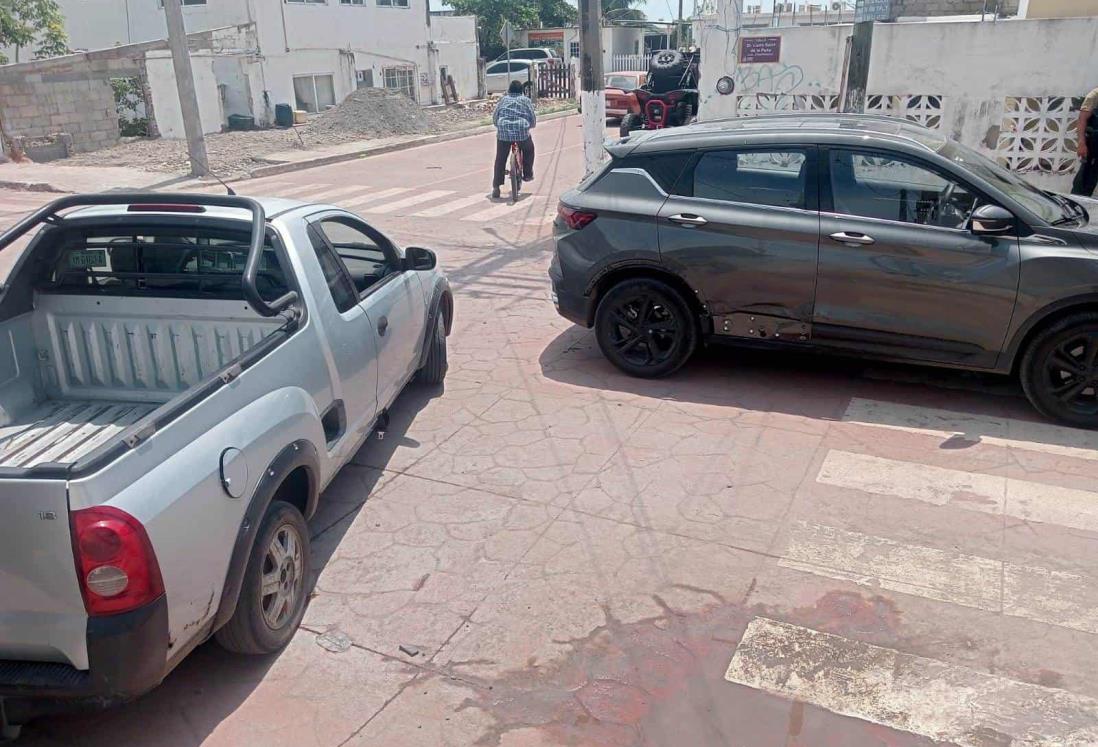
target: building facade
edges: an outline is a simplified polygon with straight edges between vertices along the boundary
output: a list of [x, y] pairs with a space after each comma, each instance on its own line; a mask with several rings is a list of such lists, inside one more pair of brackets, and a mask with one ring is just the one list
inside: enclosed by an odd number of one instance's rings
[[[320, 111], [339, 102], [359, 86], [382, 87], [399, 90], [423, 105], [442, 102], [441, 76], [452, 75], [462, 98], [476, 96], [477, 46], [474, 17], [430, 15], [426, 0], [182, 0], [187, 33], [253, 23], [257, 47], [238, 63], [219, 63], [218, 85], [224, 84], [223, 76], [247, 81], [251, 97], [260, 104], [250, 112], [261, 124], [272, 121], [274, 104], [287, 103], [310, 112]], [[93, 50], [166, 38], [166, 28], [162, 0], [60, 0], [72, 49]], [[154, 68], [172, 73], [169, 61], [155, 64]], [[242, 108], [242, 102], [225, 102], [226, 108]]]

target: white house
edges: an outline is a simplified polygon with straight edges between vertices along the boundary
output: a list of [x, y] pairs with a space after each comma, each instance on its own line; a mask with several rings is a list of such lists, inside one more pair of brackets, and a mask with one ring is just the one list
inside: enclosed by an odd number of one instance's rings
[[[642, 58], [645, 50], [645, 29], [640, 26], [631, 26], [604, 24], [601, 29], [601, 36], [604, 70], [608, 72], [618, 69], [624, 69], [623, 64], [631, 69], [644, 62]], [[550, 47], [566, 59], [579, 57], [579, 27], [574, 27], [526, 29], [520, 32], [519, 42], [521, 46], [534, 47]], [[646, 63], [642, 69], [647, 69]]]
[[[187, 33], [243, 24], [254, 24], [257, 43], [254, 50], [234, 50], [228, 59], [209, 54], [195, 61], [200, 86], [204, 75], [221, 88], [223, 114], [242, 113], [254, 115], [259, 123], [270, 123], [275, 104], [287, 103], [308, 111], [319, 111], [337, 103], [358, 87], [369, 86], [400, 90], [423, 105], [442, 101], [441, 76], [452, 75], [461, 97], [474, 97], [477, 92], [477, 45], [474, 16], [431, 16], [427, 0], [182, 0]], [[59, 0], [72, 48], [92, 50], [167, 37], [162, 0]], [[148, 70], [151, 87], [172, 74], [169, 56], [150, 55]], [[170, 125], [163, 134], [172, 137]]]

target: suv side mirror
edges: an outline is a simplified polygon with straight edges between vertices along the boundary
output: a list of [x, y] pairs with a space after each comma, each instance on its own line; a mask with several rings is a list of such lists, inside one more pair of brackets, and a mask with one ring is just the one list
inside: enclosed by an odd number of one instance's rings
[[405, 251], [405, 266], [407, 270], [422, 271], [428, 271], [434, 269], [437, 264], [437, 259], [435, 253], [428, 249], [419, 247], [408, 247]]
[[986, 204], [977, 208], [972, 214], [970, 228], [973, 233], [979, 235], [1000, 235], [1010, 233], [1016, 228], [1016, 222], [1014, 217], [1008, 210], [996, 205]]

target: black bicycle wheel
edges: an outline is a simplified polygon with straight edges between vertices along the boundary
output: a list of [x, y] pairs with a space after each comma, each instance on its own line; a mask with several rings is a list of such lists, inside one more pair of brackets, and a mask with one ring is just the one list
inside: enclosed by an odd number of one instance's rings
[[516, 203], [521, 188], [522, 170], [521, 160], [517, 149], [512, 151], [510, 158], [510, 175], [511, 201]]

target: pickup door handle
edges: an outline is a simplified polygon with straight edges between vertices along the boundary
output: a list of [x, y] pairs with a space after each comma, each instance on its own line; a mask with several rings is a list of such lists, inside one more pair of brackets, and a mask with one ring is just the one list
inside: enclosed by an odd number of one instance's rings
[[704, 218], [694, 214], [678, 214], [667, 217], [669, 220], [685, 227], [699, 227], [707, 224], [709, 222]]
[[875, 239], [862, 233], [842, 231], [830, 234], [830, 238], [837, 242], [849, 245], [870, 245], [875, 243]]
[[377, 325], [377, 329], [379, 336], [385, 336], [389, 325], [389, 322], [386, 316], [382, 316], [379, 320]]

